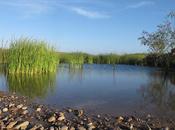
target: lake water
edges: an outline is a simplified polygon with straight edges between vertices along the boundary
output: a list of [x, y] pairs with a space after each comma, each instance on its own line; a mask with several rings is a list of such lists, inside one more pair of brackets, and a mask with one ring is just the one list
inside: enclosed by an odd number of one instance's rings
[[103, 113], [119, 115], [121, 114], [127, 115], [134, 114], [139, 115], [143, 115], [149, 113], [158, 116], [162, 117], [167, 116], [175, 116], [175, 73], [166, 73], [160, 70], [160, 69], [145, 67], [122, 65], [118, 65], [114, 66], [110, 65], [84, 65], [83, 68], [78, 68], [70, 67], [67, 65], [60, 65], [56, 74], [40, 75], [31, 76], [17, 75], [10, 75], [6, 76], [2, 73], [0, 73], [0, 90], [13, 92], [30, 97], [32, 100], [58, 107], [59, 108], [69, 107], [78, 108], [85, 108], [88, 112], [97, 113]]

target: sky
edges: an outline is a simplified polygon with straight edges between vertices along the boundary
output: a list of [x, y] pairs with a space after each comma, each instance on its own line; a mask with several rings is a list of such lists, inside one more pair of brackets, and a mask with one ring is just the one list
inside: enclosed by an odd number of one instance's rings
[[154, 31], [157, 25], [162, 23], [165, 19], [167, 14], [171, 11], [175, 11], [175, 0], [0, 0], [0, 39], [7, 40], [22, 37], [27, 37], [37, 39], [45, 40], [47, 41], [58, 50], [67, 52], [78, 51], [90, 53], [94, 54], [105, 53], [116, 53], [120, 54], [127, 53], [131, 53], [146, 52], [147, 48], [140, 44], [140, 42], [138, 39], [141, 35], [143, 30], [150, 32]]

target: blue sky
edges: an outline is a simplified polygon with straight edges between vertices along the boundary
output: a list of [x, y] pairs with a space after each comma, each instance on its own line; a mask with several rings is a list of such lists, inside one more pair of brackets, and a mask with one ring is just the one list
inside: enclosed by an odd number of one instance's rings
[[141, 34], [143, 30], [150, 31], [154, 31], [157, 25], [161, 23], [165, 20], [165, 17], [170, 11], [175, 10], [175, 0], [106, 0], [0, 0], [0, 39], [6, 39], [17, 38], [23, 36], [31, 37], [39, 39], [43, 39], [48, 41], [53, 44], [57, 50], [62, 51], [81, 51], [95, 54], [100, 53], [125, 53], [146, 52], [147, 49], [139, 44], [138, 38]]

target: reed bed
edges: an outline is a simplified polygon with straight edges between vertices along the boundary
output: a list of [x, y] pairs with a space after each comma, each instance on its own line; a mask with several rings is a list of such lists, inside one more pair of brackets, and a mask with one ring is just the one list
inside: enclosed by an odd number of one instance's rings
[[109, 54], [105, 54], [93, 55], [85, 53], [79, 52], [66, 53], [62, 52], [59, 56], [60, 60], [60, 63], [66, 63], [71, 65], [75, 65], [90, 64], [122, 64], [139, 65], [144, 65], [144, 60], [146, 56], [147, 55], [142, 53], [130, 54], [126, 54], [120, 55], [111, 53]]
[[56, 71], [57, 67], [57, 65], [59, 62], [58, 57], [55, 52], [53, 48], [53, 47], [48, 46], [47, 42], [39, 40], [25, 38], [21, 38], [17, 40], [13, 40], [10, 42], [10, 46], [7, 52], [6, 56], [7, 62], [7, 66], [6, 68], [8, 73], [31, 73], [29, 74], [38, 73], [43, 73], [52, 72]]

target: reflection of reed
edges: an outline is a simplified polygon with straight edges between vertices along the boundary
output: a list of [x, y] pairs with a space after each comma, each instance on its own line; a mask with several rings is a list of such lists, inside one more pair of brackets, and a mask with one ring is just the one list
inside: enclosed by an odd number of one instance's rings
[[46, 96], [48, 92], [48, 90], [53, 91], [54, 89], [56, 78], [56, 74], [54, 73], [50, 73], [48, 74], [30, 75], [22, 74], [18, 75], [14, 75], [12, 74], [7, 76], [7, 80], [9, 89], [9, 91], [14, 92], [16, 92], [22, 95], [27, 96], [31, 98], [39, 97], [42, 98]]
[[83, 77], [83, 65], [69, 65], [69, 74], [70, 80], [74, 80], [72, 79], [77, 78], [79, 79], [77, 80], [81, 82]]
[[152, 103], [156, 105], [158, 107], [165, 110], [168, 108], [174, 111], [175, 111], [175, 86], [174, 82], [173, 82], [175, 78], [174, 74], [165, 72], [166, 73], [160, 72], [158, 73], [151, 73], [150, 76], [149, 83], [141, 87], [141, 91], [140, 92], [144, 100], [144, 102]]

